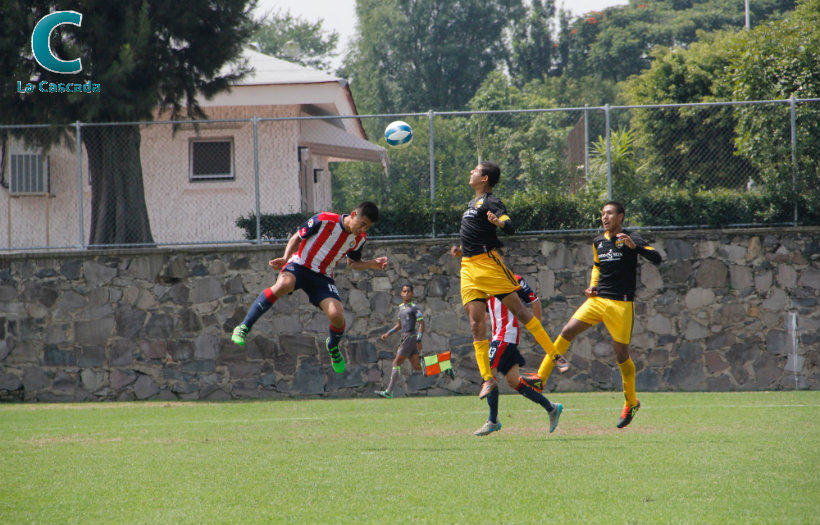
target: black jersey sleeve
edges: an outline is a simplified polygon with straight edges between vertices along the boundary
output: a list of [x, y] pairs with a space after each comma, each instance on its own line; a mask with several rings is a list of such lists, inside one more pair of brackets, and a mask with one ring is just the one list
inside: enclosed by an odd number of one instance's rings
[[632, 232], [629, 234], [636, 246], [636, 251], [643, 257], [652, 263], [656, 265], [660, 264], [662, 261], [662, 255], [650, 245], [636, 232]]

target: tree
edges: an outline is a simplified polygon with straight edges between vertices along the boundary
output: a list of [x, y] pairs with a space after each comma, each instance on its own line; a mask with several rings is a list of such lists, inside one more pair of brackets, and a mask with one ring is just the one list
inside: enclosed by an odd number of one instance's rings
[[[657, 185], [665, 186], [673, 182], [692, 189], [718, 187], [742, 189], [755, 171], [746, 159], [735, 154], [735, 122], [733, 106], [720, 106], [668, 107], [654, 107], [635, 110], [632, 124], [653, 173], [653, 180]], [[732, 99], [731, 91], [724, 79], [731, 58], [730, 43], [736, 33], [701, 34], [702, 39], [688, 48], [657, 48], [652, 55], [654, 59], [651, 68], [625, 82], [624, 95], [630, 105], [681, 104], [728, 101]]]
[[[258, 28], [251, 37], [260, 47], [261, 52], [273, 56], [283, 56], [286, 60], [294, 61], [308, 67], [329, 71], [332, 67], [330, 61], [334, 57], [339, 35], [336, 31], [326, 31], [322, 28], [323, 22], [319, 21], [312, 23], [300, 17], [294, 17], [287, 11], [275, 11], [265, 15]], [[294, 56], [284, 56], [288, 52], [287, 45], [291, 42], [298, 46], [298, 54]]]
[[[820, 0], [802, 0], [794, 12], [781, 21], [759, 27], [739, 35], [734, 42], [734, 57], [729, 68], [729, 83], [733, 88], [733, 96], [739, 100], [773, 100], [793, 97], [803, 99], [820, 98]], [[820, 211], [820, 148], [820, 106], [816, 102], [796, 105], [797, 166], [792, 166], [790, 110], [785, 104], [745, 106], [736, 109], [738, 121], [738, 149], [759, 171], [760, 175], [756, 182], [762, 184], [775, 195], [796, 195], [814, 197], [815, 214]], [[796, 188], [792, 189], [793, 175], [797, 177]]]
[[507, 58], [503, 32], [511, 20], [518, 20], [523, 14], [522, 0], [464, 0], [457, 2], [441, 0], [357, 0], [358, 35], [340, 73], [350, 80], [355, 99], [362, 112], [387, 113], [402, 113], [435, 110], [453, 110], [463, 108], [486, 76]]
[[[75, 0], [68, 5], [50, 0], [19, 0], [5, 3], [0, 32], [0, 83], [9, 87], [17, 82], [99, 83], [101, 93], [20, 93], [10, 90], [0, 90], [0, 109], [7, 124], [51, 123], [61, 125], [78, 121], [99, 123], [149, 121], [159, 109], [172, 118], [201, 118], [205, 116], [197, 101], [200, 96], [208, 98], [225, 89], [246, 72], [246, 66], [237, 59], [254, 26], [251, 15], [256, 0], [180, 0], [173, 2]], [[153, 244], [153, 239], [143, 193], [139, 127], [135, 125], [83, 128], [82, 141], [87, 150], [92, 191], [90, 245], [129, 244]], [[58, 57], [82, 57], [82, 71], [69, 75], [49, 72], [40, 67], [31, 54], [31, 33], [37, 21], [55, 9], [55, 5], [83, 13], [82, 26], [65, 29], [61, 25], [52, 33], [51, 46]], [[47, 147], [64, 136], [57, 133], [37, 135], [40, 146]]]
[[510, 75], [519, 86], [534, 79], [540, 79], [555, 69], [553, 65], [554, 44], [552, 34], [552, 20], [555, 15], [554, 0], [533, 0], [524, 23], [515, 24], [512, 30], [512, 51], [509, 64]]

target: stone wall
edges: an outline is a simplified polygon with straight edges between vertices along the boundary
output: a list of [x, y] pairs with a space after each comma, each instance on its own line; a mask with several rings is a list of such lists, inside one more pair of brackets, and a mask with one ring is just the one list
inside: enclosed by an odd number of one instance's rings
[[[384, 272], [356, 272], [340, 267], [335, 277], [345, 305], [348, 331], [342, 345], [349, 366], [343, 375], [333, 373], [324, 346], [329, 321], [300, 292], [282, 299], [257, 323], [244, 349], [230, 343], [230, 333], [263, 287], [272, 285], [275, 278], [266, 261], [281, 254], [283, 246], [110, 251], [0, 256], [0, 399], [35, 401], [226, 399], [303, 396], [369, 396], [388, 379], [398, 335], [384, 343], [378, 338], [393, 322], [401, 283], [411, 282], [426, 313], [428, 332], [423, 341], [425, 352], [452, 351], [456, 377], [425, 377], [405, 367], [397, 394], [423, 395], [476, 394], [480, 380], [474, 359], [468, 323], [459, 299], [458, 261], [446, 254], [452, 240], [369, 241], [365, 256], [389, 255], [391, 263]], [[773, 230], [646, 232], [645, 237], [666, 256], [662, 265], [641, 264], [632, 347], [639, 391], [817, 389], [820, 385], [820, 227]], [[544, 302], [544, 325], [553, 339], [584, 298], [592, 260], [590, 233], [507, 237], [507, 263], [528, 279]], [[579, 336], [569, 349], [570, 372], [551, 378], [551, 388], [560, 391], [618, 390], [621, 382], [606, 330], [600, 325]], [[536, 368], [543, 354], [525, 332], [522, 348], [530, 369]]]

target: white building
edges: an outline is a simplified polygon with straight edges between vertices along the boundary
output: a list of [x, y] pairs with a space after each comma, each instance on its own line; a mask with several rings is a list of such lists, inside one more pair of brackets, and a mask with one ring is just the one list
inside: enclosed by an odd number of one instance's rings
[[[193, 124], [148, 123], [141, 126], [141, 159], [146, 203], [155, 243], [162, 244], [239, 241], [246, 233], [236, 226], [236, 218], [256, 211], [255, 156], [258, 162], [260, 206], [261, 214], [282, 214], [328, 210], [331, 206], [330, 162], [361, 161], [389, 164], [384, 148], [369, 142], [358, 118], [297, 119], [303, 117], [358, 115], [346, 80], [325, 73], [249, 50], [244, 53], [253, 71], [229, 91], [199, 102], [210, 119], [218, 121]], [[86, 155], [62, 144], [45, 152], [27, 149], [21, 140], [9, 139], [4, 152], [3, 186], [0, 190], [0, 249], [83, 246], [89, 241], [91, 192]], [[253, 117], [257, 117], [258, 149], [255, 153]], [[83, 128], [84, 132], [98, 132], [105, 128]], [[82, 163], [82, 183], [78, 175], [78, 163]], [[161, 122], [165, 116], [157, 114], [156, 121]]]

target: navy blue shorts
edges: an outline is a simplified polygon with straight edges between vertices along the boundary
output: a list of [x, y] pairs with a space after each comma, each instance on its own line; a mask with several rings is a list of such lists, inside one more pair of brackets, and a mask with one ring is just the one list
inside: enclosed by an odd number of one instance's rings
[[296, 279], [294, 290], [300, 289], [304, 291], [308, 296], [310, 303], [319, 308], [320, 302], [326, 298], [332, 298], [341, 301], [335, 282], [331, 277], [315, 272], [291, 261], [281, 270], [292, 273]]
[[491, 342], [489, 355], [491, 367], [496, 369], [501, 373], [505, 375], [514, 365], [524, 366], [526, 362], [518, 349], [517, 344], [494, 340]]

